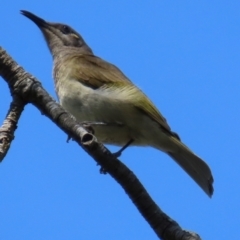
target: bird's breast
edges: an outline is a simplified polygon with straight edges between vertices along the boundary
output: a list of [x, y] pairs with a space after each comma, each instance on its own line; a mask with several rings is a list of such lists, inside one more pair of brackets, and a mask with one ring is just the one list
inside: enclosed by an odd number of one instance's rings
[[92, 129], [93, 128], [96, 136], [101, 142], [120, 146], [124, 145], [131, 139], [133, 134], [130, 125], [127, 120], [131, 119], [130, 115], [133, 111], [132, 106], [116, 99], [110, 93], [106, 94], [102, 91], [95, 90], [82, 84], [81, 82], [74, 80], [68, 80], [66, 81], [58, 82], [57, 90], [57, 94], [59, 98], [60, 104], [76, 118], [80, 123], [85, 122], [93, 123]]

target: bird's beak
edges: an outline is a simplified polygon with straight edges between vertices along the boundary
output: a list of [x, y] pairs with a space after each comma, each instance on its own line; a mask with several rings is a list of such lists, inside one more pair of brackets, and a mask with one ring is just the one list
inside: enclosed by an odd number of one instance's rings
[[21, 12], [20, 10], [21, 14], [25, 16], [31, 20], [40, 28], [46, 28], [48, 27], [48, 23], [46, 21], [30, 12], [29, 11], [21, 10]]

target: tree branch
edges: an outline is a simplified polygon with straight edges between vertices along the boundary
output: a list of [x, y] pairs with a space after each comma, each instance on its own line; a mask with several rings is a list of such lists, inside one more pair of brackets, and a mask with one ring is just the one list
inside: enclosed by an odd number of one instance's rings
[[[49, 95], [42, 87], [40, 82], [26, 72], [0, 47], [0, 74], [7, 83], [13, 95], [18, 97], [23, 103], [31, 103], [35, 106], [69, 136], [75, 140], [96, 162], [120, 184], [142, 215], [150, 225], [160, 239], [169, 240], [200, 240], [200, 237], [194, 233], [182, 230], [180, 226], [163, 212], [161, 210], [152, 199], [135, 175], [120, 161], [113, 156], [108, 149], [98, 142], [95, 136], [89, 133], [79, 124], [74, 119], [74, 117], [67, 112], [57, 103]], [[24, 105], [19, 105], [18, 113], [11, 128], [15, 129]], [[8, 137], [12, 139], [14, 129]], [[16, 103], [14, 100], [14, 105], [18, 105], [20, 103]], [[5, 121], [7, 121], [9, 115], [8, 115]], [[5, 125], [3, 124], [3, 130]], [[8, 144], [8, 149], [10, 145]]]
[[7, 153], [10, 147], [11, 143], [14, 138], [14, 133], [17, 128], [17, 124], [25, 105], [17, 96], [13, 96], [13, 99], [10, 105], [10, 107], [6, 117], [4, 121], [2, 126], [0, 128], [0, 162], [3, 160]]

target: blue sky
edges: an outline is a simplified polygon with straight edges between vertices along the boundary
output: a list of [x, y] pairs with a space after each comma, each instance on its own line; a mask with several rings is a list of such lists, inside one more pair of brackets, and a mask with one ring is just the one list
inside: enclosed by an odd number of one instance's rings
[[[0, 11], [0, 44], [24, 68], [39, 79], [50, 94], [56, 98], [52, 78], [52, 59], [39, 30], [31, 21], [20, 15], [19, 10], [28, 10], [49, 21], [67, 23], [79, 32], [97, 55], [115, 64], [138, 86], [147, 94], [167, 119], [171, 127], [191, 149], [208, 163], [212, 170], [215, 181], [213, 198], [209, 199], [199, 187], [166, 155], [154, 149], [133, 147], [126, 150], [120, 158], [138, 177], [158, 205], [184, 228], [199, 233], [203, 239], [240, 239], [239, 227], [240, 213], [239, 201], [240, 169], [240, 98], [239, 94], [240, 86], [240, 32], [239, 1], [142, 1], [137, 3], [126, 1], [83, 1], [71, 0], [60, 3], [55, 1], [2, 0]], [[66, 135], [36, 109], [28, 104], [21, 118], [14, 141], [7, 156], [0, 166], [0, 201], [1, 223], [0, 240], [30, 239], [157, 239], [152, 230], [136, 209], [120, 186], [109, 176], [99, 175], [99, 168], [91, 158], [73, 142], [66, 143]], [[0, 81], [0, 118], [3, 122], [11, 98], [5, 81]], [[114, 152], [117, 147], [110, 147]]]

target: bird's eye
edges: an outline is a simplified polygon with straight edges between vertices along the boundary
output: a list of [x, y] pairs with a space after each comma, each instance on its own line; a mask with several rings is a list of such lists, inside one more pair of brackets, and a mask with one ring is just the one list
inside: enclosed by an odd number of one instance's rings
[[66, 34], [70, 34], [71, 33], [71, 29], [68, 27], [69, 26], [63, 25], [61, 29], [62, 33]]

